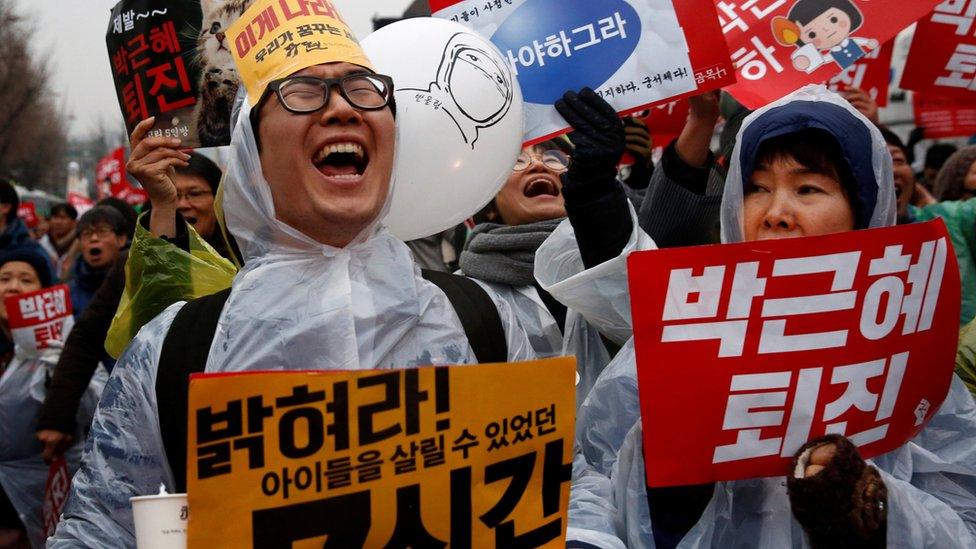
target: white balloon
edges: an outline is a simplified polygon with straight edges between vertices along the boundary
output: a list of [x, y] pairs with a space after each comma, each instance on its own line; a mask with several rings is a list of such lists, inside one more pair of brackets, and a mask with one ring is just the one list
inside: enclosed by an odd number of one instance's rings
[[361, 44], [377, 72], [392, 76], [395, 86], [398, 150], [395, 168], [395, 183], [389, 211], [384, 221], [394, 235], [407, 240], [433, 235], [456, 225], [476, 213], [492, 199], [505, 183], [521, 149], [523, 121], [521, 92], [509, 65], [495, 46], [472, 30], [457, 23], [435, 18], [412, 18], [389, 25], [369, 35]]

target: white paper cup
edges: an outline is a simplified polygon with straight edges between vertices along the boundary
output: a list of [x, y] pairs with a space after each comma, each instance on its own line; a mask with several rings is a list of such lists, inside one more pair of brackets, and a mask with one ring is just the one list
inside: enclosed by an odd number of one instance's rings
[[168, 494], [164, 495], [139, 496], [130, 498], [136, 535], [136, 545], [138, 549], [185, 549], [187, 545], [187, 537], [188, 511], [186, 494]]

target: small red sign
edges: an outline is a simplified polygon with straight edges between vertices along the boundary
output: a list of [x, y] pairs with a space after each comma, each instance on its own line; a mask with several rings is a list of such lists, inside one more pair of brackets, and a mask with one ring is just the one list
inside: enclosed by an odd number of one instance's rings
[[43, 509], [44, 536], [48, 537], [54, 534], [61, 515], [64, 503], [70, 491], [71, 477], [65, 457], [61, 456], [53, 461], [49, 468], [49, 473], [45, 488], [45, 495]]
[[36, 349], [44, 349], [50, 346], [51, 340], [64, 341], [68, 333], [73, 326], [72, 307], [69, 288], [65, 283], [33, 292], [9, 296], [4, 299], [10, 327], [15, 344], [25, 348]]
[[826, 82], [839, 72], [851, 69], [860, 60], [894, 38], [900, 31], [928, 14], [940, 0], [894, 0], [883, 2], [864, 0], [840, 0], [832, 3], [819, 0], [752, 0], [734, 3], [722, 0], [715, 0], [723, 30], [738, 76], [738, 83], [724, 88], [746, 107], [756, 109], [789, 94], [807, 84]]

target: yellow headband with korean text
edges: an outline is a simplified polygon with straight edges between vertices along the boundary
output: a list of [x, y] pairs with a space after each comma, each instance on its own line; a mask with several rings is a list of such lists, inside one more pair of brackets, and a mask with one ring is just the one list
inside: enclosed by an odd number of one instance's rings
[[362, 66], [372, 70], [372, 66], [358, 42], [337, 10], [329, 0], [256, 0], [227, 31], [228, 44], [237, 65], [240, 79], [247, 91], [251, 105], [257, 105], [269, 82], [311, 66], [333, 62], [346, 62]]

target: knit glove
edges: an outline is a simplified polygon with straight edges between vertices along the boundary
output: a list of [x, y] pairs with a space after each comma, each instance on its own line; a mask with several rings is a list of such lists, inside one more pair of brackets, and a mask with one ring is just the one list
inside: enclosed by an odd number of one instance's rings
[[621, 185], [617, 180], [617, 165], [624, 151], [626, 141], [623, 123], [613, 108], [589, 88], [584, 88], [578, 94], [570, 90], [554, 103], [557, 110], [575, 131], [569, 135], [575, 147], [571, 157], [569, 168], [562, 176], [566, 211], [574, 230], [584, 268], [591, 268], [619, 255], [628, 242], [633, 226], [626, 196]]
[[598, 183], [608, 187], [615, 182], [616, 168], [625, 149], [626, 143], [626, 136], [623, 123], [614, 109], [590, 88], [585, 87], [578, 93], [569, 90], [554, 105], [559, 113], [574, 130], [569, 137], [575, 146], [566, 178], [570, 186], [588, 186], [587, 183]]
[[791, 472], [787, 477], [787, 487], [793, 514], [806, 532], [814, 549], [832, 547], [884, 547], [886, 540], [886, 512], [887, 490], [876, 468], [865, 463], [852, 443], [842, 435], [828, 435], [807, 442], [795, 455]]

